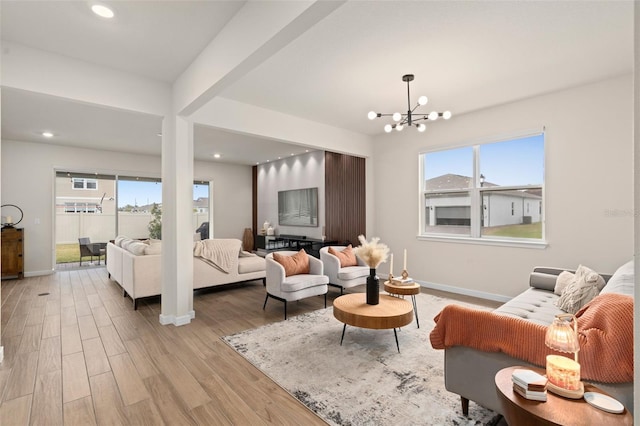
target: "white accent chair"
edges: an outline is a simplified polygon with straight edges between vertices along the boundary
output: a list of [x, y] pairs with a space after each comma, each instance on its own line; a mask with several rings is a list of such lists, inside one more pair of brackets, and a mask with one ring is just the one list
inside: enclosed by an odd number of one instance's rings
[[[370, 269], [363, 260], [356, 256], [358, 266], [341, 267], [339, 258], [329, 252], [329, 246], [320, 249], [320, 258], [324, 266], [325, 273], [329, 278], [329, 285], [340, 288], [342, 296], [344, 289], [349, 288], [366, 283], [366, 279], [370, 272]], [[343, 251], [347, 246], [330, 246], [336, 251]]]
[[[302, 274], [286, 276], [284, 267], [279, 263], [273, 259], [273, 253], [270, 253], [265, 256], [266, 264], [266, 289], [267, 293], [263, 307], [264, 311], [269, 297], [284, 302], [284, 318], [287, 319], [287, 301], [296, 301], [305, 298], [318, 295], [324, 295], [324, 305], [326, 309], [326, 297], [328, 290], [328, 286], [329, 278], [323, 274], [323, 263], [318, 259], [312, 256], [308, 256], [309, 262], [309, 274]], [[296, 251], [278, 251], [277, 254], [290, 256], [299, 253]]]

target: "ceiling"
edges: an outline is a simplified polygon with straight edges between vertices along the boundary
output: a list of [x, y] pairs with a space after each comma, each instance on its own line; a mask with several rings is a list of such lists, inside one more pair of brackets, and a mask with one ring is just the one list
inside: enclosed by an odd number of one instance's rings
[[[451, 110], [455, 116], [475, 110], [631, 72], [633, 64], [633, 2], [441, 1], [349, 1], [222, 91], [222, 97], [368, 135], [381, 134], [384, 121], [367, 121], [367, 111], [392, 112], [406, 108], [406, 85], [401, 81], [402, 74], [415, 73], [415, 80], [411, 83], [412, 103], [423, 93], [430, 98], [426, 110]], [[111, 1], [117, 17], [111, 22], [93, 16], [86, 1], [2, 1], [1, 39], [172, 84], [244, 4], [240, 1]], [[102, 107], [20, 90], [2, 88], [2, 139], [42, 142], [41, 131], [50, 129], [55, 135], [48, 143], [160, 155], [160, 118]], [[306, 151], [307, 147], [257, 139], [203, 126], [196, 126], [194, 151], [197, 159], [245, 164], [254, 164]], [[215, 152], [223, 154], [219, 160], [211, 158]]]

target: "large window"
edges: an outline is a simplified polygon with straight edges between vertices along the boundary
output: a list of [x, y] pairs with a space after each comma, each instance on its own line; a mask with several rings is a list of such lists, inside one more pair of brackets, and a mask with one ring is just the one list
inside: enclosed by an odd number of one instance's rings
[[420, 208], [421, 226], [421, 235], [429, 236], [521, 240], [543, 240], [544, 139], [543, 132], [531, 135], [452, 149], [428, 152], [421, 154], [422, 173], [421, 177], [422, 199]]

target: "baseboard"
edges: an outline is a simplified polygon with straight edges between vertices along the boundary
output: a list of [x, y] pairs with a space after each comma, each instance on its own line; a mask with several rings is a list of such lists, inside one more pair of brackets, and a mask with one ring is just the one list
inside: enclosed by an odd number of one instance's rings
[[3, 361], [4, 357], [4, 347], [2, 346], [0, 346], [0, 365]]
[[168, 315], [160, 314], [159, 317], [159, 321], [161, 325], [167, 325], [172, 324], [176, 326], [180, 326], [189, 324], [194, 317], [195, 319], [195, 312], [191, 310], [188, 314], [179, 316], [172, 315]]
[[24, 277], [32, 277], [41, 276], [50, 275], [55, 273], [55, 269], [50, 269], [52, 270], [34, 271], [24, 272]]
[[512, 299], [512, 297], [485, 292], [458, 287], [443, 284], [433, 283], [423, 281], [415, 280], [418, 283], [423, 287], [462, 295], [480, 298], [488, 300], [500, 302], [504, 303]]

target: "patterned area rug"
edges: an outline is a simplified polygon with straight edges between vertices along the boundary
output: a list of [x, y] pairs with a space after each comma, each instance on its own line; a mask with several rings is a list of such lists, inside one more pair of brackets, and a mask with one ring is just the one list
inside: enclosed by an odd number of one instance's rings
[[398, 332], [401, 354], [397, 351], [393, 330], [370, 330], [347, 326], [343, 344], [339, 346], [343, 325], [333, 317], [332, 308], [323, 309], [306, 314], [291, 317], [287, 320], [222, 338], [226, 343], [331, 425], [493, 425], [499, 417], [493, 412], [470, 402], [470, 417], [462, 416], [459, 396], [448, 392], [444, 387], [443, 368], [443, 351], [432, 350], [428, 337], [434, 324], [432, 319], [448, 303], [461, 303], [429, 295], [419, 294], [417, 300], [421, 328], [417, 329], [415, 321]]

